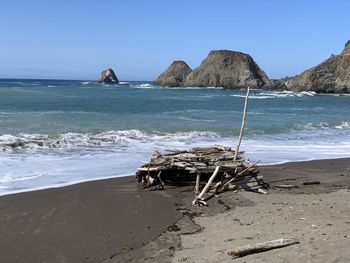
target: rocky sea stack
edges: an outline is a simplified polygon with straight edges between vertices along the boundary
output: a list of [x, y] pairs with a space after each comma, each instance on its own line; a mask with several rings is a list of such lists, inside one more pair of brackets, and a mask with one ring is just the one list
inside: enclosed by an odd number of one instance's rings
[[174, 87], [183, 86], [184, 82], [186, 78], [192, 71], [192, 70], [185, 61], [173, 61], [171, 65], [166, 69], [166, 71], [161, 74], [154, 83], [154, 84], [159, 85], [171, 87]]
[[157, 85], [161, 85], [175, 87], [179, 86], [192, 87], [213, 87], [236, 88], [245, 88], [249, 87], [254, 88], [271, 87], [275, 86], [273, 82], [269, 80], [265, 73], [248, 54], [226, 50], [215, 50], [210, 52], [208, 56], [197, 68], [192, 71], [188, 65], [183, 61], [174, 61], [166, 71], [162, 73], [154, 83]]
[[344, 50], [338, 55], [331, 55], [331, 57], [320, 64], [301, 73], [290, 80], [286, 81], [285, 85], [288, 90], [297, 91], [313, 91], [319, 93], [350, 93], [350, 41], [348, 41], [345, 46]]
[[104, 70], [101, 72], [101, 76], [99, 80], [96, 82], [101, 83], [109, 83], [118, 84], [119, 82], [118, 78], [117, 77], [112, 68], [107, 68], [109, 69]]
[[272, 85], [265, 73], [255, 62], [250, 55], [244, 53], [226, 50], [215, 50], [210, 52], [207, 58], [201, 63], [199, 67], [193, 70], [187, 77], [185, 82], [185, 86], [212, 87], [237, 88], [248, 88], [246, 87], [257, 88], [268, 87]]

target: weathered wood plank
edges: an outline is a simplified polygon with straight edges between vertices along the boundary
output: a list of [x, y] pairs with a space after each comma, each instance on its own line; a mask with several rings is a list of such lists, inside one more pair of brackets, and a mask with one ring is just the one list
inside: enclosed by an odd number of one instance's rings
[[235, 257], [242, 257], [250, 254], [262, 252], [274, 249], [288, 246], [300, 243], [297, 239], [293, 238], [280, 238], [280, 239], [264, 242], [251, 245], [241, 246], [243, 247], [238, 247], [230, 249], [227, 253], [232, 256]]

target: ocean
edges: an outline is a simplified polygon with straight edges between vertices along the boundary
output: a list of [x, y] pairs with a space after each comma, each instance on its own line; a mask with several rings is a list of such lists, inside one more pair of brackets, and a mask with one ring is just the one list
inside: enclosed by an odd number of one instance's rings
[[[97, 84], [87, 81], [55, 80], [24, 80], [0, 79], [0, 195], [67, 185], [85, 181], [129, 175], [133, 174], [143, 161], [149, 161], [154, 146], [164, 152], [170, 149], [188, 149], [195, 146], [223, 144], [235, 147], [241, 123], [245, 90], [231, 90], [219, 88], [176, 88], [156, 87], [146, 82], [131, 82], [118, 85]], [[241, 148], [251, 161], [261, 160], [261, 164], [272, 164], [295, 161], [329, 158], [350, 157], [350, 96], [320, 95], [310, 92], [282, 92], [263, 90], [252, 90], [249, 100], [247, 118], [247, 124]]]

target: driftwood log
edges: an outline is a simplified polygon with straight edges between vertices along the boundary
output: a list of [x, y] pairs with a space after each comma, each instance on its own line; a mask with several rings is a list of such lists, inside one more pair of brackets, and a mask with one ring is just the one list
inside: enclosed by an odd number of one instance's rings
[[264, 242], [251, 245], [244, 246], [230, 249], [227, 253], [232, 256], [235, 257], [242, 257], [250, 254], [262, 252], [278, 248], [289, 246], [294, 244], [298, 244], [299, 242], [297, 239], [293, 238], [280, 238], [280, 239]]
[[274, 185], [274, 187], [278, 188], [287, 189], [298, 188], [298, 186], [290, 184], [277, 184], [279, 185]]

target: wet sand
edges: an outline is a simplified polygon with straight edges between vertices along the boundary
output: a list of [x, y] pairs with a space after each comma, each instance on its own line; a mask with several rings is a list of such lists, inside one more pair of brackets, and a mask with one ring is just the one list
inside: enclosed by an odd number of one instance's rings
[[[199, 208], [190, 206], [193, 195], [188, 188], [169, 188], [165, 191], [138, 191], [133, 177], [118, 178], [84, 183], [65, 187], [4, 196], [0, 197], [0, 262], [164, 262], [233, 262], [226, 252], [228, 248], [289, 236], [299, 237], [301, 243], [290, 247], [248, 256], [234, 261], [239, 262], [347, 262], [350, 258], [350, 252], [347, 248], [350, 244], [349, 202], [350, 198], [350, 159], [337, 159], [292, 163], [262, 167], [261, 172], [271, 187], [268, 195], [262, 195], [246, 192], [226, 193], [209, 201], [209, 207]], [[274, 189], [275, 184], [294, 184], [299, 188], [287, 189]], [[308, 181], [319, 181], [320, 185], [302, 185]]]
[[186, 193], [180, 193], [179, 189], [163, 191], [138, 191], [136, 185], [134, 176], [83, 183], [65, 187], [22, 193], [0, 197], [0, 263], [14, 262], [18, 263], [61, 262], [98, 262], [115, 257], [130, 250], [141, 246], [156, 237], [170, 225], [178, 220], [181, 216], [176, 210], [175, 204], [179, 202]]

